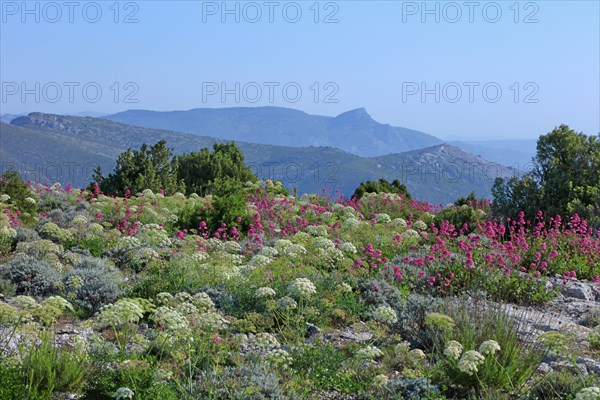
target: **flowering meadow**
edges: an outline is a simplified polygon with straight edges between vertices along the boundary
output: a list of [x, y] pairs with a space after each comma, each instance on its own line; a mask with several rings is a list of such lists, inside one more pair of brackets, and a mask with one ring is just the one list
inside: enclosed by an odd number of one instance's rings
[[477, 201], [461, 205], [434, 205], [395, 194], [367, 193], [358, 200], [323, 194], [298, 197], [283, 195], [279, 182], [246, 183], [247, 203], [241, 213], [231, 218], [232, 223], [216, 225], [195, 215], [211, 215], [216, 208], [213, 196], [155, 193], [150, 190], [111, 198], [97, 191], [29, 184], [26, 192], [11, 196], [5, 181], [0, 186], [0, 399], [537, 399], [600, 399], [598, 370], [582, 370], [576, 359], [600, 360], [600, 295], [594, 295], [583, 333], [571, 332], [568, 327], [543, 331], [518, 316], [520, 312], [541, 311], [561, 298], [568, 285], [585, 282], [597, 292], [600, 287], [600, 238], [596, 229], [577, 216], [537, 215], [536, 220], [491, 218], [489, 202]]

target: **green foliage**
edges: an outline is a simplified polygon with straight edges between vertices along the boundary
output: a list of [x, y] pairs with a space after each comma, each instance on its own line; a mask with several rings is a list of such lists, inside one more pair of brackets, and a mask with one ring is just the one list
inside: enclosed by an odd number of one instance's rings
[[583, 376], [579, 370], [575, 374], [567, 368], [557, 371], [553, 371], [549, 373], [533, 386], [525, 398], [528, 400], [548, 400], [557, 399], [570, 400], [574, 399], [576, 394], [582, 389], [588, 387], [598, 386], [600, 382], [597, 376], [591, 375]]
[[215, 192], [215, 187], [218, 187], [218, 181], [228, 179], [232, 179], [240, 183], [251, 182], [256, 182], [257, 178], [245, 164], [243, 155], [239, 148], [233, 143], [214, 143], [212, 153], [207, 148], [203, 148], [200, 152], [194, 152], [176, 157], [175, 159], [179, 166], [177, 173], [177, 178], [185, 183], [187, 194], [195, 193], [201, 196]]
[[160, 370], [158, 366], [149, 363], [141, 360], [132, 360], [126, 363], [122, 363], [114, 368], [107, 368], [100, 365], [96, 366], [85, 388], [85, 399], [92, 400], [100, 400], [111, 399], [116, 391], [121, 387], [127, 387], [133, 391], [136, 399], [149, 399], [176, 400], [181, 398], [172, 384], [160, 380]]
[[19, 173], [15, 171], [9, 170], [3, 174], [0, 180], [0, 195], [6, 195], [11, 196], [7, 203], [13, 208], [22, 212], [20, 219], [27, 223], [32, 223], [37, 213], [37, 203], [35, 199], [36, 196], [32, 193], [28, 186], [23, 182]]
[[473, 375], [468, 375], [456, 368], [456, 361], [450, 360], [443, 350], [447, 342], [444, 338], [436, 336], [434, 351], [436, 356], [438, 372], [435, 382], [447, 387], [454, 387], [450, 394], [457, 395], [471, 393], [482, 395], [482, 390], [488, 388], [502, 390], [509, 390], [516, 393], [522, 392], [526, 383], [532, 377], [547, 354], [547, 350], [540, 342], [536, 341], [531, 330], [524, 330], [524, 316], [513, 318], [505, 306], [488, 303], [483, 304], [484, 300], [477, 297], [473, 300], [449, 301], [445, 304], [445, 313], [453, 319], [456, 325], [450, 337], [462, 345], [462, 354], [472, 350], [478, 350], [483, 342], [492, 340], [500, 344], [500, 349], [497, 353], [486, 355], [484, 362]]
[[359, 199], [366, 193], [392, 193], [400, 195], [404, 195], [410, 200], [410, 195], [405, 185], [400, 183], [400, 181], [396, 179], [392, 181], [392, 184], [385, 179], [382, 178], [377, 181], [372, 181], [362, 182], [356, 189], [352, 197]]
[[515, 177], [506, 181], [500, 178], [496, 179], [492, 192], [494, 199], [494, 211], [496, 215], [515, 219], [519, 211], [524, 211], [526, 219], [533, 220], [539, 208], [550, 216], [561, 215], [565, 216], [577, 212], [595, 226], [600, 226], [600, 137], [589, 136], [573, 131], [566, 125], [562, 125], [538, 139], [536, 156], [533, 161], [534, 165], [533, 171], [520, 179]]
[[171, 161], [172, 150], [166, 147], [166, 141], [162, 140], [149, 147], [145, 142], [138, 151], [129, 149], [118, 157], [114, 173], [104, 178], [100, 169], [96, 172], [95, 182], [100, 186], [100, 190], [106, 194], [122, 194], [128, 189], [133, 193], [141, 192], [146, 188], [158, 193], [162, 189], [167, 195], [180, 191], [184, 191], [185, 185], [177, 179], [178, 166], [176, 157]]
[[[336, 348], [333, 344], [316, 343], [310, 346], [305, 346], [295, 350], [291, 353], [293, 360], [292, 367], [298, 375], [304, 379], [311, 385], [311, 389], [315, 391], [324, 391], [335, 390], [344, 393], [353, 393], [364, 392], [369, 386], [370, 382], [366, 379], [360, 379], [356, 375], [349, 372], [350, 368], [348, 362], [351, 356], [342, 349]], [[315, 359], [320, 361], [315, 363]]]
[[50, 335], [42, 334], [40, 343], [25, 350], [20, 372], [27, 386], [25, 395], [29, 398], [42, 400], [47, 399], [52, 399], [56, 393], [65, 392], [78, 392], [82, 389], [89, 371], [89, 361], [83, 353], [76, 349], [65, 349], [56, 347]]
[[0, 362], [0, 399], [5, 400], [20, 399], [31, 400], [25, 397], [27, 389], [26, 384], [20, 372], [19, 368], [15, 365], [11, 365]]
[[[463, 233], [467, 234], [473, 232], [479, 223], [483, 222], [485, 215], [484, 211], [475, 207], [474, 205], [464, 204], [460, 200], [456, 202], [462, 205], [454, 205], [445, 208], [436, 214], [434, 220], [437, 226], [440, 226], [444, 221], [448, 221], [450, 223], [458, 230], [463, 229]], [[462, 228], [466, 225], [466, 229]]]
[[218, 178], [207, 187], [212, 194], [210, 205], [206, 205], [202, 202], [186, 204], [186, 206], [178, 216], [178, 226], [182, 229], [197, 229], [201, 221], [206, 222], [206, 227], [209, 233], [213, 233], [225, 224], [228, 228], [235, 227], [242, 232], [247, 229], [249, 222], [249, 217], [246, 211], [246, 207], [248, 196], [242, 184], [238, 181], [232, 178]]

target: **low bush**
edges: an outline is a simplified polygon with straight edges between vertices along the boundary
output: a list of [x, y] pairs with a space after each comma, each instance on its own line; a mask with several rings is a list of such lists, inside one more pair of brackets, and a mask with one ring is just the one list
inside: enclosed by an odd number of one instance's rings
[[25, 255], [18, 255], [6, 265], [7, 277], [13, 284], [17, 294], [36, 296], [42, 296], [51, 294], [57, 292], [60, 286], [61, 275], [57, 269], [48, 262]]
[[64, 276], [63, 281], [68, 298], [73, 301], [75, 305], [79, 306], [86, 314], [90, 315], [96, 312], [104, 305], [115, 302], [122, 294], [120, 286], [123, 279], [122, 274], [112, 265], [102, 259], [91, 257], [85, 257], [76, 263]]

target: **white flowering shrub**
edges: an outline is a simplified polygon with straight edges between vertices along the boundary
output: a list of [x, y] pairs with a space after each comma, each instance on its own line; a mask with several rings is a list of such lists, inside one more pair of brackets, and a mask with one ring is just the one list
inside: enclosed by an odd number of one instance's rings
[[23, 310], [33, 310], [39, 308], [39, 305], [32, 296], [20, 295], [19, 296], [13, 297], [8, 299], [8, 303], [15, 307], [19, 308]]
[[69, 311], [73, 312], [74, 311], [73, 307], [71, 303], [65, 299], [59, 296], [51, 296], [42, 302], [43, 305], [49, 305], [58, 309], [62, 311]]
[[98, 223], [94, 222], [94, 223], [89, 224], [87, 228], [91, 234], [95, 235], [102, 234], [100, 233], [104, 232], [104, 227]]
[[257, 254], [253, 256], [249, 262], [251, 266], [258, 267], [265, 267], [272, 263], [273, 260], [269, 257], [265, 255], [261, 254]]
[[351, 293], [352, 291], [352, 287], [348, 284], [344, 282], [344, 283], [339, 284], [336, 288], [340, 293]]
[[128, 250], [136, 247], [140, 247], [141, 243], [139, 239], [135, 237], [131, 236], [122, 236], [117, 239], [117, 240], [114, 246], [115, 249], [120, 250]]
[[355, 245], [350, 242], [344, 242], [339, 245], [339, 250], [347, 254], [355, 254], [357, 253], [357, 249]]
[[331, 210], [334, 212], [339, 212], [343, 210], [344, 210], [345, 206], [344, 205], [339, 203], [336, 203], [331, 206]]
[[276, 294], [275, 290], [269, 287], [261, 287], [257, 289], [255, 293], [255, 297], [259, 298], [272, 297], [276, 295]]
[[13, 239], [18, 235], [15, 229], [6, 226], [2, 226], [0, 229], [0, 252], [7, 252], [10, 250]]
[[361, 221], [356, 218], [352, 217], [345, 219], [342, 223], [342, 227], [347, 229], [351, 229], [359, 227], [361, 225]]
[[427, 228], [427, 224], [423, 221], [421, 220], [417, 220], [417, 221], [413, 223], [412, 227], [416, 230], [423, 230]]
[[492, 355], [501, 350], [500, 346], [496, 341], [492, 340], [487, 340], [482, 343], [479, 348], [479, 352], [484, 355]]
[[185, 302], [178, 304], [175, 308], [176, 311], [182, 315], [188, 316], [194, 314], [198, 313], [198, 308], [193, 304], [188, 302]]
[[375, 320], [382, 323], [389, 324], [393, 324], [397, 322], [397, 315], [394, 309], [389, 306], [385, 305], [381, 305], [373, 310], [371, 317]]
[[415, 230], [413, 229], [408, 229], [402, 233], [402, 238], [405, 239], [416, 239], [420, 238], [420, 234]]
[[575, 400], [600, 400], [600, 387], [587, 387], [578, 392], [575, 398]]
[[377, 359], [383, 356], [384, 354], [381, 350], [374, 346], [369, 345], [364, 348], [360, 349], [356, 354], [356, 356], [358, 359], [366, 361], [373, 360]]
[[331, 212], [324, 212], [320, 214], [320, 219], [325, 222], [329, 222], [331, 219], [333, 215]]
[[475, 350], [469, 350], [462, 355], [457, 365], [457, 367], [460, 371], [469, 375], [473, 375], [474, 373], [478, 372], [478, 366], [484, 363], [485, 359], [482, 354]]
[[268, 246], [264, 246], [260, 251], [259, 254], [266, 257], [271, 258], [273, 258], [279, 255], [279, 251], [276, 248]]
[[300, 298], [309, 298], [316, 293], [316, 288], [314, 284], [310, 280], [306, 278], [296, 278], [288, 287], [288, 293], [291, 297]]
[[131, 249], [128, 253], [129, 260], [128, 261], [128, 266], [136, 270], [140, 270], [150, 262], [161, 258], [157, 251], [150, 247], [140, 247]]
[[150, 319], [152, 321], [159, 327], [165, 330], [165, 331], [174, 332], [185, 330], [189, 327], [189, 322], [185, 317], [175, 310], [164, 306], [159, 307], [151, 314]]
[[389, 380], [387, 376], [383, 374], [377, 374], [373, 379], [373, 386], [378, 387], [382, 387], [386, 386]]
[[170, 247], [172, 243], [166, 231], [157, 224], [145, 224], [140, 228], [136, 234], [136, 236], [140, 241], [142, 245], [149, 246], [166, 247]]
[[212, 300], [208, 294], [203, 292], [199, 292], [192, 297], [192, 302], [199, 310], [204, 311], [211, 310], [215, 308], [214, 302]]
[[[113, 395], [112, 397], [116, 400], [118, 400], [133, 399], [135, 394], [132, 390], [126, 387], [121, 387], [117, 389], [117, 390]], [[145, 189], [148, 190], [150, 189]]]
[[307, 253], [306, 248], [299, 244], [293, 244], [290, 240], [284, 239], [280, 239], [275, 242], [275, 247], [279, 253], [284, 256], [291, 256], [291, 257], [303, 255]]
[[204, 243], [206, 247], [206, 249], [209, 253], [216, 252], [221, 252], [225, 250], [225, 247], [224, 242], [216, 238], [208, 238]]
[[209, 332], [216, 331], [226, 328], [229, 322], [223, 318], [221, 314], [213, 311], [207, 311], [199, 314], [197, 318], [194, 322], [196, 326], [202, 330]]
[[447, 343], [447, 344], [444, 351], [444, 355], [449, 358], [452, 359], [457, 360], [460, 356], [462, 353], [463, 349], [462, 345], [459, 342], [452, 340]]
[[232, 254], [239, 254], [243, 251], [242, 247], [239, 242], [235, 241], [225, 241], [223, 245], [225, 251]]
[[289, 353], [282, 349], [274, 349], [270, 351], [265, 355], [265, 361], [272, 366], [277, 368], [286, 369], [292, 364], [293, 360]]
[[319, 259], [320, 263], [326, 266], [326, 268], [333, 268], [339, 265], [343, 262], [345, 258], [344, 253], [340, 250], [334, 247], [335, 248], [321, 249], [317, 249], [316, 254]]
[[324, 250], [335, 249], [335, 245], [331, 240], [324, 237], [317, 237], [312, 241], [311, 245], [313, 248], [320, 249]]
[[101, 326], [110, 327], [116, 327], [131, 323], [138, 323], [143, 317], [143, 309], [136, 303], [127, 299], [121, 299], [115, 303], [106, 305], [101, 308], [98, 314], [97, 319]]
[[382, 224], [386, 224], [391, 222], [391, 218], [388, 214], [384, 213], [378, 213], [375, 219], [377, 223]]
[[176, 305], [177, 303], [173, 295], [169, 293], [165, 292], [161, 292], [156, 295], [156, 301], [158, 305], [163, 306], [172, 307]]
[[195, 262], [200, 262], [204, 261], [208, 259], [208, 255], [205, 253], [199, 252], [195, 252], [189, 257]]
[[328, 235], [327, 228], [325, 225], [311, 225], [306, 227], [306, 232], [312, 236], [317, 237], [319, 236], [324, 237]]
[[80, 227], [86, 225], [88, 222], [88, 218], [83, 215], [78, 215], [73, 218], [72, 223], [76, 226]]
[[39, 231], [41, 237], [51, 240], [56, 242], [63, 243], [73, 240], [74, 238], [73, 232], [66, 229], [63, 229], [53, 222], [48, 222], [42, 226], [42, 227]]
[[249, 342], [254, 345], [262, 349], [275, 348], [279, 347], [280, 345], [276, 337], [269, 333], [263, 332], [262, 333], [258, 333], [249, 338]]
[[297, 302], [292, 298], [288, 296], [285, 296], [279, 299], [278, 299], [276, 303], [276, 307], [280, 310], [285, 312], [297, 308]]

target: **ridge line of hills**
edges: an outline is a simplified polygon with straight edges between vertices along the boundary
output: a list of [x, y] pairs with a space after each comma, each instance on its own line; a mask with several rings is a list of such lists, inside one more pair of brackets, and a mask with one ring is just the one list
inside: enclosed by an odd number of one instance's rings
[[[406, 184], [411, 194], [416, 198], [438, 203], [448, 203], [475, 190], [477, 196], [488, 197], [495, 176], [513, 176], [517, 171], [466, 152], [452, 145], [441, 142], [418, 149], [380, 156], [362, 157], [331, 146], [295, 147], [257, 143], [235, 140], [245, 156], [247, 163], [261, 179], [281, 179], [288, 188], [297, 187], [300, 193], [318, 193], [324, 188], [333, 192], [338, 191], [346, 195], [351, 194], [361, 181], [383, 178], [390, 180], [397, 179]], [[111, 171], [119, 154], [128, 148], [137, 149], [144, 143], [152, 144], [164, 138], [177, 155], [199, 150], [204, 147], [211, 147], [214, 143], [230, 141], [219, 138], [161, 129], [147, 128], [113, 121], [107, 118], [78, 117], [38, 113], [31, 113], [27, 116], [15, 118], [10, 124], [0, 123], [0, 155], [2, 171], [13, 168], [22, 173], [26, 179], [51, 183], [58, 181], [64, 184], [71, 183], [76, 186], [84, 186], [89, 183], [95, 166], [100, 165], [105, 173]]]

